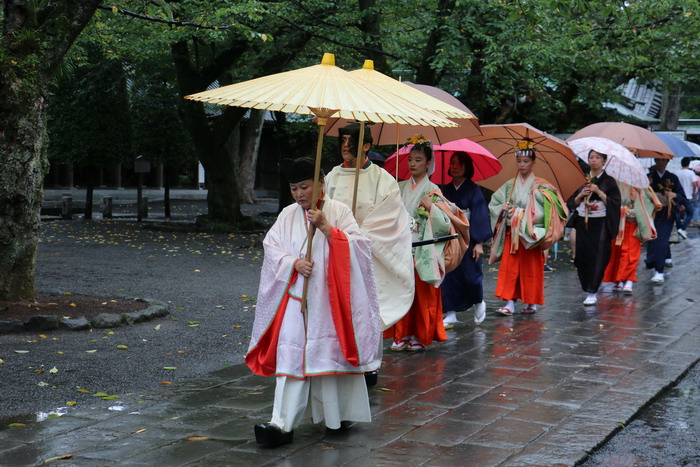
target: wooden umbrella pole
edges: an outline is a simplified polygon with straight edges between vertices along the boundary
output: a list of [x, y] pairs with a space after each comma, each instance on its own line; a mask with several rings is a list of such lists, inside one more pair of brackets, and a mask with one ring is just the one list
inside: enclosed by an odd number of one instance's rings
[[354, 184], [352, 207], [352, 212], [354, 216], [356, 210], [357, 194], [359, 182], [359, 177], [360, 171], [364, 163], [364, 152], [363, 150], [364, 142], [365, 122], [361, 120], [360, 125], [358, 143], [358, 148], [356, 162], [356, 170]]
[[[311, 209], [315, 209], [318, 201], [320, 188], [319, 173], [320, 172], [324, 130], [327, 120], [325, 117], [318, 117], [319, 132], [318, 137], [315, 163], [314, 178]], [[307, 298], [309, 281], [307, 277], [304, 282], [301, 306], [301, 311], [304, 315], [305, 329], [308, 325], [308, 317], [306, 312], [307, 306]], [[308, 230], [307, 241], [307, 249], [305, 257], [306, 261], [311, 261], [312, 242], [316, 229], [315, 225], [311, 225]]]
[[400, 134], [400, 127], [397, 127], [396, 140], [396, 166], [395, 179], [398, 183], [399, 165], [399, 154]]

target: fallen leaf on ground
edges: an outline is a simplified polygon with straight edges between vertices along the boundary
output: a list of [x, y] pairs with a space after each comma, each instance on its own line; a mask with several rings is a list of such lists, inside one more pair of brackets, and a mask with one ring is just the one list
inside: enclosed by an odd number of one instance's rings
[[122, 350], [127, 350], [128, 348], [128, 346], [124, 345], [117, 345], [116, 348]]
[[67, 406], [73, 407], [77, 405], [77, 402], [75, 401], [69, 401], [65, 404], [67, 404]]
[[37, 385], [41, 387], [45, 387], [49, 385], [48, 383], [44, 382], [39, 382]]
[[146, 431], [146, 429], [140, 429], [136, 431], [131, 434], [138, 434], [142, 433]]
[[37, 336], [43, 339], [47, 337], [47, 336], [43, 334], [39, 334], [41, 335]]
[[15, 427], [22, 427], [26, 426], [26, 424], [20, 423], [12, 423], [7, 426], [12, 428]]
[[78, 387], [76, 390], [81, 393], [88, 393], [91, 392], [87, 389]]
[[25, 354], [30, 352], [27, 350], [14, 350], [14, 352], [20, 354]]
[[187, 439], [190, 440], [206, 440], [210, 439], [208, 437], [200, 436], [188, 436]]
[[49, 370], [50, 375], [51, 374], [55, 374], [58, 373], [59, 370], [55, 367], [53, 367], [53, 368]]
[[173, 383], [166, 381], [164, 381], [159, 384], [164, 385], [169, 385]]
[[174, 370], [177, 368], [175, 367], [163, 367], [163, 369], [168, 370]]
[[117, 395], [110, 395], [100, 398], [104, 400], [110, 400], [117, 399], [120, 397]]
[[88, 351], [84, 351], [87, 353], [94, 353], [98, 350], [86, 350]]
[[92, 396], [97, 397], [103, 397], [108, 396], [108, 394], [104, 392], [97, 392], [93, 394], [92, 395]]
[[160, 324], [159, 324], [155, 326], [154, 329], [155, 330], [157, 331], [160, 330], [161, 326]]
[[71, 459], [73, 456], [73, 454], [65, 454], [65, 455], [53, 457], [45, 460], [42, 464], [46, 464], [57, 460], [62, 460]]

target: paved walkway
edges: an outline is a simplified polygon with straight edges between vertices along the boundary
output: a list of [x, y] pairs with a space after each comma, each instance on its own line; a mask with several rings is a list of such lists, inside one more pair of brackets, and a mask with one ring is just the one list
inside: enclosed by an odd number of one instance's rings
[[[450, 340], [420, 353], [386, 353], [378, 386], [370, 392], [374, 422], [356, 425], [346, 432], [332, 433], [317, 425], [306, 424], [296, 431], [294, 443], [272, 450], [259, 448], [253, 439], [252, 425], [269, 420], [274, 388], [272, 380], [254, 376], [241, 364], [187, 382], [163, 386], [161, 391], [133, 402], [99, 401], [94, 407], [71, 410], [67, 415], [0, 431], [0, 465], [35, 465], [56, 457], [71, 455], [57, 465], [196, 465], [375, 466], [379, 465], [474, 466], [515, 466], [574, 465], [628, 422], [639, 410], [680, 377], [700, 358], [700, 315], [699, 310], [700, 240], [694, 231], [690, 239], [673, 248], [675, 267], [669, 270], [664, 286], [649, 285], [650, 272], [640, 270], [640, 281], [633, 296], [602, 295], [597, 306], [584, 308], [580, 303], [583, 298], [573, 269], [565, 267], [547, 276], [546, 305], [537, 315], [489, 316], [480, 328], [464, 322], [448, 333]], [[489, 310], [498, 305], [492, 299]]]

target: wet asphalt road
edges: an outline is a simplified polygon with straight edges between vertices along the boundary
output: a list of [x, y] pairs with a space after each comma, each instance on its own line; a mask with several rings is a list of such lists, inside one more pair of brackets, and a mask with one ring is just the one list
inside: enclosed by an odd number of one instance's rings
[[700, 466], [700, 365], [696, 365], [682, 380], [646, 409], [631, 423], [622, 430], [584, 463], [585, 467], [659, 466]]
[[[262, 233], [216, 234], [151, 231], [142, 229], [134, 222], [123, 220], [85, 222], [77, 220], [43, 222], [37, 265], [36, 286], [38, 291], [154, 299], [169, 303], [170, 316], [158, 320], [113, 329], [111, 335], [103, 330], [83, 331], [53, 331], [40, 338], [38, 333], [0, 334], [0, 357], [4, 362], [0, 367], [0, 417], [52, 410], [71, 401], [83, 402], [91, 399], [91, 393], [101, 392], [122, 397], [157, 387], [162, 382], [176, 382], [241, 362], [246, 350], [253, 319], [262, 255]], [[277, 209], [276, 201], [246, 208], [257, 213]], [[204, 206], [202, 202], [189, 202], [190, 206], [179, 206], [192, 215]], [[128, 350], [117, 349], [118, 345], [128, 345]], [[54, 366], [59, 372], [48, 373]], [[86, 388], [90, 393], [78, 392]]]

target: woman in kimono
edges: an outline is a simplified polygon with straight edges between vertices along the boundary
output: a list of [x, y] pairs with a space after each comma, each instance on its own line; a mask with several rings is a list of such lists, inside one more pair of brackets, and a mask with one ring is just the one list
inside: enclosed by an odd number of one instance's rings
[[588, 156], [588, 163], [590, 167], [589, 181], [581, 187], [577, 191], [570, 200], [569, 209], [575, 209], [573, 223], [576, 230], [576, 250], [575, 261], [581, 286], [587, 295], [583, 302], [585, 307], [597, 304], [597, 293], [601, 283], [611, 255], [611, 240], [617, 236], [619, 227], [620, 209], [620, 193], [616, 181], [604, 172], [604, 166], [608, 156], [591, 149]]
[[636, 272], [641, 255], [642, 243], [657, 237], [653, 219], [654, 212], [660, 209], [661, 205], [653, 191], [649, 188], [642, 190], [617, 181], [621, 197], [620, 220], [618, 234], [611, 242], [611, 256], [603, 278], [603, 286], [612, 286], [614, 291], [620, 291], [628, 295], [632, 294], [634, 283], [638, 281]]
[[544, 304], [544, 251], [561, 238], [568, 213], [563, 200], [555, 187], [547, 181], [534, 175], [533, 170], [536, 160], [535, 143], [529, 139], [518, 143], [514, 149], [518, 171], [514, 179], [507, 182], [493, 194], [489, 206], [491, 221], [494, 226], [494, 239], [489, 260], [490, 264], [501, 261], [499, 269], [495, 296], [507, 302], [496, 312], [508, 316], [514, 313], [516, 300], [521, 299], [524, 304], [521, 313], [530, 314], [537, 312], [537, 305]]
[[[384, 338], [394, 337], [391, 349], [397, 351], [408, 350], [413, 351], [422, 350], [434, 340], [443, 341], [447, 340], [442, 319], [442, 299], [439, 287], [445, 275], [444, 254], [444, 243], [434, 243], [413, 248], [415, 283], [415, 293], [412, 305], [407, 314], [393, 326], [385, 331]], [[434, 199], [432, 192], [439, 192], [438, 187], [429, 180], [430, 168], [434, 167], [433, 152], [429, 141], [420, 140], [415, 143], [408, 156], [408, 165], [411, 175], [410, 179], [399, 183], [403, 203], [412, 219], [412, 236], [414, 242], [449, 235], [450, 222], [448, 216], [433, 204]]]
[[[314, 161], [310, 159], [298, 159], [289, 163], [286, 172], [292, 195], [297, 203], [284, 208], [263, 241], [264, 257], [251, 342], [245, 361], [257, 375], [277, 377], [271, 422], [254, 425], [256, 441], [267, 448], [292, 442], [294, 428], [306, 417], [311, 417], [315, 423], [325, 422], [326, 428], [337, 429], [350, 422], [370, 422], [371, 416], [363, 366], [374, 360], [379, 347], [379, 309], [374, 280], [370, 243], [362, 233], [349, 208], [345, 204], [330, 199], [322, 192], [317, 206], [312, 208]], [[309, 231], [313, 238], [311, 259], [306, 259]], [[306, 310], [302, 312], [302, 298], [307, 280], [308, 285]]]
[[459, 151], [451, 155], [449, 173], [453, 181], [442, 188], [444, 196], [465, 212], [470, 222], [470, 239], [469, 248], [458, 267], [447, 274], [441, 287], [442, 291], [443, 311], [443, 324], [446, 329], [452, 328], [457, 321], [456, 312], [465, 311], [474, 305], [474, 324], [480, 324], [486, 317], [486, 305], [483, 298], [482, 269], [483, 243], [492, 237], [488, 208], [481, 189], [471, 179], [475, 173], [471, 157], [465, 152]]

